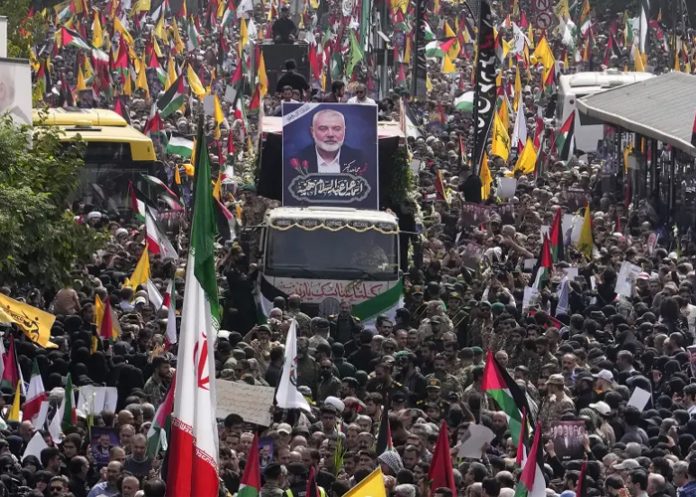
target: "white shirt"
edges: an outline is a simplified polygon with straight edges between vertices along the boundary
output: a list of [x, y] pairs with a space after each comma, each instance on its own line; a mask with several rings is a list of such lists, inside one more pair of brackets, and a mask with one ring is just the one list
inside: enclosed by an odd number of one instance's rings
[[372, 105], [376, 105], [376, 104], [375, 100], [371, 99], [372, 98], [366, 96], [363, 100], [359, 100], [357, 96], [354, 96], [349, 99], [348, 99], [347, 103], [352, 104], [361, 104]]
[[334, 159], [328, 162], [323, 158], [321, 156], [318, 151], [316, 152], [317, 166], [317, 172], [322, 174], [333, 173], [341, 173], [340, 158], [340, 149]]

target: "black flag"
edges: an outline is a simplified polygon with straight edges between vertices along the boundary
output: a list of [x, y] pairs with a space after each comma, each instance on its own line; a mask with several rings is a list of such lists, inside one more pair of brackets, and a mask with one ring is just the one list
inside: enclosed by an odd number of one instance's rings
[[482, 0], [480, 6], [479, 34], [478, 39], [478, 53], [476, 71], [475, 104], [474, 114], [475, 124], [474, 150], [472, 162], [472, 174], [476, 174], [482, 159], [486, 144], [487, 137], [490, 129], [495, 109], [496, 97], [496, 57], [492, 17], [488, 0]]

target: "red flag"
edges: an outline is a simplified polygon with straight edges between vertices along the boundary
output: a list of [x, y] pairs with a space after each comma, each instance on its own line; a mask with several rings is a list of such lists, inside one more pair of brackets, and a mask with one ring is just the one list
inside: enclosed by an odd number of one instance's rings
[[113, 64], [114, 69], [128, 69], [128, 48], [126, 43], [123, 37], [121, 37], [119, 43], [119, 47], [117, 57]]
[[575, 493], [576, 497], [585, 497], [586, 493], [585, 489], [586, 490], [584, 482], [586, 474], [587, 468], [587, 460], [585, 459], [582, 464], [578, 480], [577, 479], [577, 484]]
[[451, 489], [452, 495], [457, 496], [457, 490], [454, 479], [450, 450], [448, 431], [446, 422], [443, 420], [441, 424], [439, 433], [429, 470], [428, 478], [431, 482], [431, 493], [434, 493], [437, 488], [444, 487]]
[[111, 308], [110, 298], [106, 297], [104, 304], [104, 308], [103, 315], [101, 322], [101, 326], [99, 332], [100, 337], [104, 340], [108, 341], [113, 338], [113, 314]]
[[4, 355], [2, 376], [0, 380], [0, 385], [10, 387], [14, 391], [20, 379], [20, 374], [16, 359], [14, 337], [10, 334], [8, 348]]

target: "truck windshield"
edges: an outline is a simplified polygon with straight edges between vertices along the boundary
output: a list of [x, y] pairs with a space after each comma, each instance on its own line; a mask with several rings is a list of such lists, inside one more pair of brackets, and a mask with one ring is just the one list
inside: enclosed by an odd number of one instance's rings
[[384, 234], [375, 230], [359, 232], [347, 228], [336, 231], [332, 231], [322, 228], [311, 231], [297, 227], [292, 227], [286, 230], [268, 229], [265, 273], [272, 276], [320, 279], [337, 279], [394, 280], [398, 278], [398, 234]]

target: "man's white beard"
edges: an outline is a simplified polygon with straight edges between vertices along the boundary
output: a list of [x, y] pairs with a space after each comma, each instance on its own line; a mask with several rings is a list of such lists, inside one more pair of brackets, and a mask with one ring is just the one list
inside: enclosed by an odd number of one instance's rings
[[324, 142], [317, 142], [317, 148], [324, 151], [329, 152], [338, 152], [342, 146], [344, 141], [340, 141], [332, 144]]

